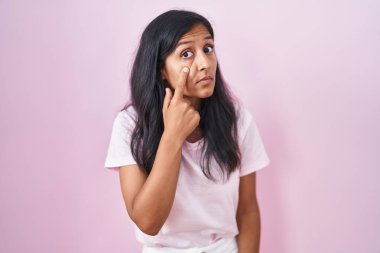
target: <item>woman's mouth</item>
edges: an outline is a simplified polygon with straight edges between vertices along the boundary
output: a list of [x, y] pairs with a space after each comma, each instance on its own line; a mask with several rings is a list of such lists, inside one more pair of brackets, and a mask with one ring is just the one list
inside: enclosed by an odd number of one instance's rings
[[207, 85], [212, 83], [213, 79], [211, 76], [206, 76], [204, 77], [197, 82], [197, 84], [203, 85]]

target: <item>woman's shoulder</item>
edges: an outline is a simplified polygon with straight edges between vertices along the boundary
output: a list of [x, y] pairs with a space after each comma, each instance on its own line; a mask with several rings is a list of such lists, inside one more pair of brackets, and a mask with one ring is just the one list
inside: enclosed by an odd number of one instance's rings
[[237, 108], [237, 112], [238, 118], [237, 123], [238, 135], [239, 141], [243, 141], [249, 133], [254, 133], [258, 131], [256, 123], [254, 117], [250, 111], [250, 109], [242, 105]]
[[137, 117], [137, 112], [135, 108], [132, 104], [128, 104], [130, 105], [126, 105], [123, 109], [118, 112], [117, 117], [120, 120], [125, 120], [129, 121], [132, 120], [136, 121]]
[[239, 105], [236, 105], [237, 123], [239, 129], [243, 129], [247, 127], [253, 119], [253, 117], [249, 110], [243, 105], [242, 104], [238, 104]]
[[117, 127], [123, 127], [121, 128], [128, 127], [132, 127], [137, 121], [137, 112], [134, 106], [130, 104], [130, 105], [125, 106], [122, 110], [118, 111], [118, 112], [114, 120], [114, 126]]

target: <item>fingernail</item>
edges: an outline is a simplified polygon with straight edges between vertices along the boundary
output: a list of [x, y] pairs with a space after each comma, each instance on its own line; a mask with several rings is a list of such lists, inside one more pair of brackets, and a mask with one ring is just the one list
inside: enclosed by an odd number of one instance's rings
[[186, 67], [182, 70], [187, 73], [189, 72], [189, 68], [187, 67]]

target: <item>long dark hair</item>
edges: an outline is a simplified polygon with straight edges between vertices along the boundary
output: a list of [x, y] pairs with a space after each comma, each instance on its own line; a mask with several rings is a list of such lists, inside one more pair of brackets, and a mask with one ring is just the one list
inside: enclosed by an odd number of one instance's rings
[[[182, 10], [170, 10], [160, 15], [150, 22], [143, 32], [133, 66], [130, 79], [131, 97], [131, 102], [125, 105], [122, 110], [126, 110], [129, 106], [133, 106], [137, 114], [136, 124], [131, 136], [130, 147], [134, 158], [142, 170], [149, 175], [153, 165], [160, 140], [164, 130], [162, 110], [165, 93], [165, 81], [161, 79], [161, 71], [168, 55], [174, 50], [179, 39], [196, 24], [204, 24], [214, 40], [214, 32], [208, 20], [202, 16], [194, 12]], [[219, 171], [229, 179], [231, 173], [241, 165], [241, 155], [238, 143], [237, 122], [237, 113], [234, 103], [238, 101], [233, 98], [224, 81], [218, 64], [216, 70], [214, 91], [211, 97], [201, 99], [200, 120], [199, 125], [203, 133], [202, 160], [201, 165], [203, 173], [209, 179], [215, 182], [215, 177], [211, 174], [210, 165], [213, 156], [219, 167]]]

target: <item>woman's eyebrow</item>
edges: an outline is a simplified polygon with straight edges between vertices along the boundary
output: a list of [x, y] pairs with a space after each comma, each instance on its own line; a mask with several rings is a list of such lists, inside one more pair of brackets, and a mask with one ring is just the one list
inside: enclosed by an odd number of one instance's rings
[[[181, 41], [183, 42], [178, 42], [177, 47], [181, 46], [180, 45], [192, 43], [195, 41]], [[213, 39], [211, 35], [207, 35], [209, 36], [204, 37], [204, 40], [211, 39]]]

